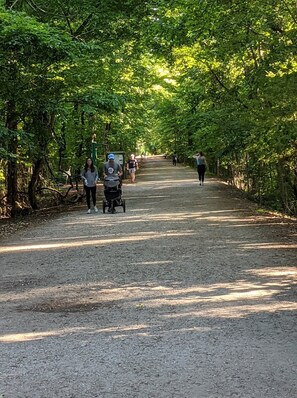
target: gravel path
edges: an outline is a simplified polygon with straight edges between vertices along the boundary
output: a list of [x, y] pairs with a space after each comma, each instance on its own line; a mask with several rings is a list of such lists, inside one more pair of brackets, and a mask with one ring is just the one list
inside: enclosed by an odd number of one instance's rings
[[126, 214], [119, 207], [117, 214], [85, 214], [85, 209], [67, 213], [1, 241], [0, 254], [1, 288], [0, 359], [0, 398], [11, 398], [228, 398], [292, 398], [297, 397], [297, 351], [296, 286], [297, 264], [296, 224], [267, 215], [257, 215], [253, 205], [227, 186], [214, 179], [207, 179], [205, 186], [199, 187], [195, 170], [179, 165], [174, 168], [168, 160], [154, 158], [147, 161], [135, 185], [126, 184], [123, 191], [128, 205]]

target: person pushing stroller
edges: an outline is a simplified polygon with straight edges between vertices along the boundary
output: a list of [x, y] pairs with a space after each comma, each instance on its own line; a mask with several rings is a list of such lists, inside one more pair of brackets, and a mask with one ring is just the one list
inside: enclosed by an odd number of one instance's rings
[[121, 200], [121, 178], [123, 173], [121, 165], [115, 161], [115, 157], [112, 153], [108, 155], [108, 161], [104, 163], [103, 169], [104, 181], [104, 192], [106, 200], [108, 204], [108, 212], [115, 212], [114, 206], [115, 208], [115, 201]]

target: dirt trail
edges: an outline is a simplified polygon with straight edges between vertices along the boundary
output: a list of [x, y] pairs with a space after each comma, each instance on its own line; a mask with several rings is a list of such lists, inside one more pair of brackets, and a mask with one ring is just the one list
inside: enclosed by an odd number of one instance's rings
[[297, 259], [296, 229], [288, 222], [269, 216], [255, 216], [253, 205], [214, 179], [208, 179], [203, 187], [198, 186], [196, 171], [180, 165], [173, 167], [169, 161], [157, 158], [148, 160], [135, 185], [124, 185], [124, 193], [127, 203], [127, 213], [86, 215], [85, 211], [71, 212], [2, 241], [0, 249], [1, 294], [0, 353], [0, 397], [9, 398], [179, 398], [292, 398], [297, 397], [297, 314], [296, 291]]

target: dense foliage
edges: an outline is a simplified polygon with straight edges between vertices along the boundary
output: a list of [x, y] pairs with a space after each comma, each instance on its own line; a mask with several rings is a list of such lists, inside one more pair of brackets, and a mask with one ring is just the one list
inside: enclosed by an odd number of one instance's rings
[[86, 157], [91, 155], [92, 141], [96, 135], [98, 162], [108, 150], [160, 153], [177, 151], [181, 161], [190, 162], [193, 153], [202, 150], [206, 153], [211, 170], [248, 192], [259, 201], [290, 214], [297, 214], [297, 177], [296, 82], [297, 64], [296, 54], [297, 12], [295, 0], [226, 0], [222, 1], [194, 0], [151, 1], [131, 0], [116, 1], [110, 0], [25, 0], [11, 1], [2, 2], [0, 14], [0, 198], [7, 214], [13, 215], [25, 203], [33, 209], [41, 205], [42, 193], [46, 187], [54, 191], [66, 171], [77, 174]]

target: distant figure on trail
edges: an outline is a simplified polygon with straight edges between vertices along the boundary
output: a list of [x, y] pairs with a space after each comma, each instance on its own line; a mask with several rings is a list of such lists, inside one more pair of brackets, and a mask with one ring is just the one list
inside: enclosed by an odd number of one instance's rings
[[175, 167], [177, 164], [177, 155], [175, 152], [172, 156], [172, 163]]
[[192, 157], [196, 159], [197, 170], [198, 174], [198, 179], [200, 183], [200, 185], [204, 185], [204, 178], [207, 162], [206, 164], [206, 159], [202, 151]]
[[85, 165], [81, 172], [81, 177], [84, 182], [84, 188], [86, 192], [86, 198], [88, 210], [87, 209], [87, 214], [91, 214], [91, 205], [90, 198], [92, 195], [92, 200], [94, 208], [94, 210], [97, 214], [98, 210], [96, 206], [96, 184], [99, 179], [98, 171], [91, 158], [87, 158], [86, 161]]
[[71, 165], [69, 168], [65, 173], [66, 173], [65, 184], [67, 184], [69, 179], [71, 182]]
[[135, 183], [136, 173], [137, 168], [138, 170], [138, 163], [137, 159], [136, 159], [134, 154], [131, 154], [131, 155], [127, 163], [127, 165], [126, 167], [129, 173], [131, 182], [134, 183]]

